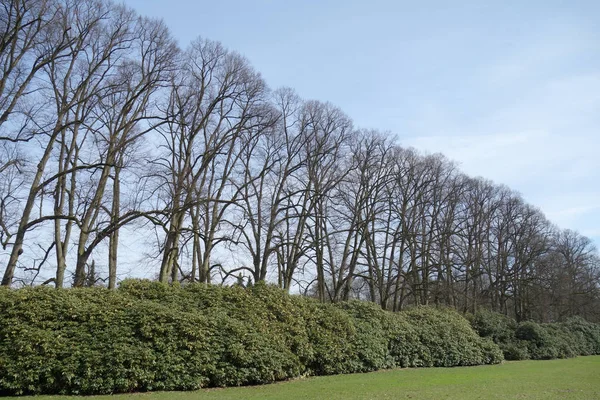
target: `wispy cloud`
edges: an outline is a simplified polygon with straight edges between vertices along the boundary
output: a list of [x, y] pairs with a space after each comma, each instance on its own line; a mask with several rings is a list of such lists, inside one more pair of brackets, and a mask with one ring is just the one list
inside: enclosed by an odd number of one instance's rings
[[[600, 44], [589, 35], [569, 25], [554, 31], [540, 32], [540, 36], [519, 44], [513, 52], [499, 56], [495, 63], [481, 68], [480, 73], [464, 82], [470, 87], [470, 97], [459, 104], [446, 104], [433, 100], [423, 104], [412, 125], [418, 134], [403, 137], [404, 144], [431, 151], [440, 152], [459, 162], [464, 171], [472, 175], [480, 175], [508, 185], [518, 190], [531, 202], [541, 207], [550, 219], [563, 227], [581, 230], [599, 239], [598, 230], [593, 227], [600, 225], [600, 170], [600, 74], [597, 68], [590, 70], [586, 56], [591, 51], [600, 52]], [[466, 106], [475, 110], [472, 115], [461, 112]]]

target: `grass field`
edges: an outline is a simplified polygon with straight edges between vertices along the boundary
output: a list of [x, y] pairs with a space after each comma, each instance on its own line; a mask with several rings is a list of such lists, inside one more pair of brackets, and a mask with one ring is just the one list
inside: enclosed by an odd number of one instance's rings
[[[318, 377], [262, 386], [220, 389], [211, 389], [194, 392], [171, 392], [89, 397], [85, 399], [105, 400], [223, 400], [282, 399], [286, 400], [303, 399], [359, 399], [363, 400], [394, 399], [576, 399], [592, 400], [600, 398], [600, 355], [563, 360], [506, 362], [501, 365], [473, 367], [388, 370], [373, 373]], [[37, 396], [36, 400], [76, 399], [78, 397], [52, 396]]]

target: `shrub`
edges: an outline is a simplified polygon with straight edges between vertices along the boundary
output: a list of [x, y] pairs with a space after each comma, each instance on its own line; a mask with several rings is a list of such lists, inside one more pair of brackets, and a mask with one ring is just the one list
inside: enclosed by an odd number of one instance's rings
[[2, 315], [0, 319], [0, 391], [5, 394], [67, 393], [84, 394], [151, 390], [198, 389], [208, 382], [208, 372], [215, 363], [210, 352], [205, 329], [210, 323], [201, 315], [185, 313], [173, 313], [168, 307], [147, 301], [133, 302], [117, 293], [102, 289], [56, 290], [41, 287], [2, 293], [0, 300]]
[[260, 283], [250, 288], [209, 286], [197, 284], [175, 287], [148, 281], [126, 280], [116, 292], [98, 288], [56, 290], [44, 287], [0, 291], [0, 394], [89, 394], [157, 390], [191, 390], [209, 386], [231, 386], [268, 383], [308, 374], [319, 375], [369, 371], [397, 366], [450, 366], [500, 362], [499, 347], [475, 333], [464, 318], [453, 311], [423, 308], [401, 313], [385, 312], [376, 304], [356, 301], [337, 304], [322, 304], [308, 298], [289, 295], [277, 288]]
[[567, 320], [566, 322], [562, 324], [564, 328], [576, 335], [578, 344], [577, 346], [578, 354], [583, 355], [596, 355], [600, 354], [600, 324], [595, 324], [587, 321], [580, 317], [574, 317]]
[[188, 285], [182, 288], [175, 288], [155, 282], [147, 281], [128, 281], [119, 288], [125, 295], [140, 299], [151, 299], [167, 305], [173, 310], [180, 312], [186, 310], [204, 315], [212, 321], [218, 334], [213, 337], [212, 345], [219, 357], [218, 367], [210, 377], [209, 386], [235, 386], [266, 383], [297, 376], [304, 372], [304, 366], [299, 357], [305, 357], [308, 339], [300, 320], [294, 317], [292, 303], [289, 296], [282, 291], [260, 284], [249, 290], [239, 287], [222, 287], [199, 284]]
[[336, 304], [339, 308], [349, 315], [351, 323], [353, 327], [353, 333], [350, 350], [353, 357], [351, 368], [352, 372], [364, 372], [393, 367], [397, 365], [390, 352], [389, 345], [391, 339], [385, 323], [386, 317], [389, 313], [382, 310], [381, 307], [373, 302], [355, 301]]
[[384, 319], [382, 323], [388, 339], [388, 347], [390, 356], [396, 366], [404, 367], [416, 367], [421, 365], [419, 355], [425, 353], [424, 345], [421, 341], [417, 330], [409, 321], [404, 313], [385, 313], [383, 316]]
[[527, 347], [527, 343], [516, 339], [515, 334], [518, 325], [515, 320], [500, 313], [486, 310], [480, 310], [470, 317], [471, 326], [481, 337], [488, 338], [498, 345], [502, 351], [504, 359], [511, 360], [520, 360], [529, 359], [529, 353]]
[[438, 309], [426, 307], [419, 307], [405, 313], [409, 322], [415, 329], [421, 343], [419, 358], [415, 362], [415, 366], [429, 366], [444, 367], [473, 365], [484, 364], [488, 359], [491, 364], [501, 362], [502, 358], [498, 347], [484, 340], [474, 332], [466, 319], [450, 309]]
[[532, 321], [528, 321], [518, 324], [513, 319], [498, 313], [483, 310], [470, 317], [470, 321], [473, 328], [480, 336], [490, 338], [502, 349], [506, 360], [566, 358], [582, 355], [600, 354], [600, 325], [589, 322], [580, 317], [572, 318], [562, 323], [548, 323], [540, 324]]
[[496, 343], [506, 343], [514, 341], [514, 335], [517, 325], [515, 320], [500, 313], [486, 310], [480, 310], [470, 318], [471, 325], [476, 332], [482, 337], [487, 337], [491, 339]]
[[532, 359], [548, 359], [573, 357], [578, 355], [577, 346], [578, 341], [576, 335], [560, 324], [539, 324], [531, 321], [527, 321], [519, 324], [515, 332], [516, 339], [526, 342], [529, 357]]

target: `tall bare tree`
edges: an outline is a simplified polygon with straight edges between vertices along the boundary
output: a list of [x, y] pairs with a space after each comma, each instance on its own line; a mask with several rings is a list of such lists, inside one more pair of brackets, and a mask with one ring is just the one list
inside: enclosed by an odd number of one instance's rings
[[68, 132], [72, 135], [77, 135], [85, 117], [97, 95], [97, 91], [105, 80], [108, 71], [111, 67], [112, 56], [119, 49], [121, 33], [118, 27], [114, 29], [109, 28], [112, 22], [108, 4], [92, 0], [72, 2], [63, 2], [54, 15], [55, 20], [49, 27], [48, 39], [40, 46], [45, 49], [44, 54], [52, 54], [51, 58], [43, 66], [48, 85], [43, 84], [38, 90], [45, 95], [47, 100], [45, 104], [53, 106], [53, 112], [48, 111], [45, 115], [38, 115], [30, 135], [36, 135], [42, 142], [43, 150], [37, 162], [37, 167], [29, 187], [7, 267], [1, 285], [11, 284], [19, 257], [23, 251], [23, 245], [26, 232], [36, 225], [48, 220], [71, 219], [71, 217], [62, 215], [42, 215], [34, 220], [30, 218], [36, 201], [43, 192], [60, 177], [73, 171], [61, 171], [44, 179], [46, 168], [58, 141]]
[[234, 147], [235, 143], [260, 120], [264, 109], [261, 105], [266, 89], [263, 81], [243, 57], [228, 51], [218, 43], [198, 38], [186, 52], [180, 74], [173, 82], [166, 111], [169, 121], [161, 131], [166, 154], [157, 162], [170, 173], [164, 186], [168, 188], [168, 207], [170, 214], [166, 227], [166, 237], [164, 242], [160, 276], [160, 281], [176, 280], [179, 271], [180, 243], [186, 217], [195, 204], [212, 200], [204, 195], [215, 159]]

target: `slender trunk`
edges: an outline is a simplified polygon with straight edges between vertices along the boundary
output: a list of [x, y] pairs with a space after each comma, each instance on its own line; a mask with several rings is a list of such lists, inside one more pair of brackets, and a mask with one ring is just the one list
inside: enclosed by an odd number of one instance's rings
[[110, 164], [114, 161], [114, 156], [111, 156], [111, 149], [107, 158], [106, 163], [102, 170], [94, 196], [87, 209], [81, 221], [80, 233], [78, 241], [78, 246], [77, 255], [78, 259], [75, 272], [74, 287], [82, 287], [85, 283], [85, 267], [90, 254], [93, 249], [85, 248], [96, 220], [101, 210], [102, 197], [103, 197], [110, 174], [111, 168]]
[[190, 282], [195, 282], [198, 271], [198, 266], [200, 258], [199, 255], [200, 240], [199, 233], [198, 214], [196, 211], [197, 207], [192, 207], [190, 210], [190, 215], [192, 226], [193, 233], [192, 234], [192, 268], [190, 274]]
[[[58, 218], [54, 222], [54, 234], [56, 257], [57, 266], [56, 271], [55, 284], [56, 288], [62, 288], [64, 283], [64, 276], [66, 268], [66, 245], [67, 240], [62, 241], [61, 222]], [[55, 199], [54, 204], [54, 215], [61, 215], [63, 212], [66, 193], [66, 176], [60, 176], [57, 180], [56, 187], [54, 195]], [[62, 138], [62, 143], [59, 155], [58, 164], [58, 174], [62, 173], [65, 169], [66, 147], [64, 144], [65, 140], [65, 135], [63, 131]]]
[[[118, 250], [119, 236], [119, 229], [117, 228], [110, 234], [109, 241], [109, 289], [113, 289], [116, 288]], [[120, 216], [120, 167], [116, 167], [114, 172], [113, 191], [113, 198], [111, 214], [111, 224], [116, 227], [118, 225]]]

